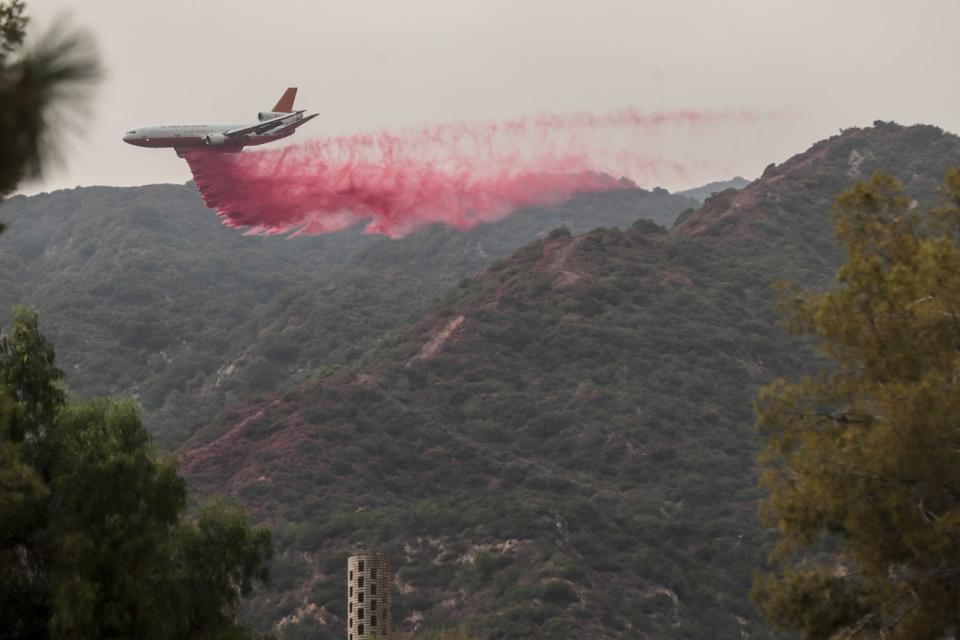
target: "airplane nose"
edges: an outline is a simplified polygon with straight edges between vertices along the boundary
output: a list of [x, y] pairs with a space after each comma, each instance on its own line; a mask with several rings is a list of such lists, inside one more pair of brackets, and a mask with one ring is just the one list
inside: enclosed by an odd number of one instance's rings
[[129, 134], [129, 133], [124, 135], [122, 139], [124, 142], [131, 143], [133, 136], [133, 134]]

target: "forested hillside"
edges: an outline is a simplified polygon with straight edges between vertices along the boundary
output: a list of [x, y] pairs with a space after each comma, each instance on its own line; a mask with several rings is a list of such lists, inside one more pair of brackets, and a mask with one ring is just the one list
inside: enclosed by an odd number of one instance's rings
[[580, 197], [554, 209], [522, 211], [508, 220], [461, 233], [434, 226], [399, 242], [351, 231], [322, 237], [247, 237], [222, 225], [202, 204], [192, 186], [159, 185], [133, 188], [90, 187], [6, 200], [1, 207], [9, 228], [0, 247], [0, 309], [5, 316], [15, 303], [36, 307], [69, 377], [70, 389], [80, 395], [121, 394], [136, 397], [144, 409], [146, 424], [164, 446], [175, 446], [231, 403], [301, 381], [313, 370], [356, 357], [372, 338], [397, 326], [429, 304], [445, 288], [561, 224], [580, 232], [599, 226], [627, 226], [640, 216], [666, 225], [695, 202], [663, 191], [634, 189]]
[[829, 211], [834, 197], [857, 179], [881, 169], [900, 177], [914, 196], [930, 202], [947, 166], [960, 164], [960, 140], [932, 127], [878, 123], [870, 129], [850, 129], [767, 171], [743, 190], [722, 192], [669, 230], [649, 222], [575, 235], [561, 228], [453, 287], [429, 311], [371, 344], [351, 362], [289, 392], [234, 407], [221, 421], [199, 431], [183, 450], [184, 472], [199, 491], [229, 491], [274, 529], [281, 552], [274, 592], [261, 597], [250, 616], [289, 638], [338, 638], [344, 633], [342, 558], [349, 552], [371, 548], [390, 552], [398, 566], [396, 623], [410, 627], [472, 621], [489, 637], [769, 638], [747, 598], [752, 572], [763, 563], [769, 537], [755, 517], [758, 492], [753, 462], [758, 443], [752, 429], [751, 400], [758, 386], [779, 375], [796, 375], [813, 363], [808, 346], [786, 336], [775, 319], [772, 283], [783, 277], [814, 287], [827, 285], [838, 262]]

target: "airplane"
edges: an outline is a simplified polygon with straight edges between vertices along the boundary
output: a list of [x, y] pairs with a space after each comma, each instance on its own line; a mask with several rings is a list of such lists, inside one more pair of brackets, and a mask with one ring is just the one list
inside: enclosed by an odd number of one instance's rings
[[200, 150], [212, 152], [235, 153], [242, 151], [244, 147], [264, 144], [290, 136], [300, 127], [318, 114], [304, 115], [305, 110], [294, 110], [293, 106], [298, 88], [293, 87], [286, 90], [271, 111], [258, 112], [258, 122], [253, 124], [201, 125], [161, 125], [140, 127], [127, 132], [122, 140], [132, 145], [151, 148], [173, 148], [181, 158], [186, 151]]

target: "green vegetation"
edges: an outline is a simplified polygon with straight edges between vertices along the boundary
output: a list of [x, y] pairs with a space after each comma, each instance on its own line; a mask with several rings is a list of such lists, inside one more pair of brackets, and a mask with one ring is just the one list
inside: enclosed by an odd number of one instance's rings
[[781, 380], [764, 389], [758, 401], [758, 426], [768, 439], [764, 454], [764, 486], [772, 493], [764, 508], [766, 521], [782, 534], [774, 556], [780, 570], [758, 579], [755, 596], [770, 621], [783, 630], [799, 630], [804, 638], [849, 637], [934, 640], [955, 632], [960, 613], [960, 469], [956, 417], [960, 412], [960, 394], [957, 389], [960, 341], [960, 169], [948, 173], [946, 190], [950, 202], [926, 215], [912, 206], [897, 180], [879, 175], [839, 197], [837, 204], [837, 236], [848, 258], [838, 274], [839, 288], [820, 294], [791, 291], [782, 306], [796, 331], [814, 336], [830, 364], [817, 374], [793, 383]]
[[67, 401], [62, 384], [63, 374], [55, 365], [53, 348], [39, 332], [36, 314], [22, 308], [15, 310], [13, 329], [0, 345], [0, 399], [4, 400], [0, 423], [0, 609], [0, 627], [7, 638], [85, 637], [188, 638], [249, 638], [249, 632], [236, 621], [240, 597], [252, 594], [254, 582], [267, 580], [266, 564], [272, 553], [269, 531], [251, 528], [245, 511], [216, 502], [204, 503], [191, 521], [184, 519], [187, 491], [174, 459], [156, 457], [133, 403], [123, 400]]
[[251, 238], [221, 225], [190, 186], [156, 185], [137, 188], [85, 188], [6, 200], [1, 214], [11, 224], [0, 245], [0, 310], [21, 303], [38, 309], [74, 391], [84, 396], [122, 394], [139, 400], [147, 427], [166, 449], [180, 444], [198, 427], [211, 422], [222, 409], [252, 396], [301, 383], [317, 369], [353, 360], [376, 338], [428, 310], [440, 292], [561, 224], [579, 234], [600, 225], [627, 227], [640, 216], [667, 224], [692, 201], [660, 191], [628, 190], [579, 198], [554, 208], [523, 211], [496, 225], [484, 225], [464, 234], [436, 226], [400, 241], [363, 235], [357, 230], [325, 237]]
[[[256, 581], [265, 581], [272, 550], [269, 531], [251, 528], [245, 511], [216, 501], [202, 504], [192, 522], [184, 519], [187, 493], [173, 458], [157, 458], [134, 403], [122, 400], [68, 401], [52, 345], [40, 334], [36, 313], [16, 307], [12, 332], [0, 339], [0, 636], [16, 639], [69, 638], [251, 638], [249, 630], [236, 622], [240, 598], [251, 594]], [[52, 113], [63, 118], [65, 109], [78, 106], [99, 70], [88, 40], [78, 32], [55, 30], [28, 52], [21, 49], [27, 20], [22, 1], [14, 0], [0, 5], [0, 194], [10, 192], [24, 176], [38, 176], [51, 151]]]
[[[218, 224], [187, 186], [82, 189], [4, 202], [3, 215], [14, 223], [0, 248], [0, 308], [26, 302], [42, 308], [75, 389], [85, 395], [130, 394], [138, 400], [68, 401], [52, 350], [30, 312], [18, 311], [0, 357], [0, 627], [10, 637], [240, 638], [252, 635], [237, 619], [288, 638], [337, 639], [344, 634], [343, 559], [359, 549], [387, 551], [398, 564], [394, 626], [454, 639], [466, 633], [431, 631], [472, 619], [488, 640], [538, 637], [770, 638], [746, 596], [753, 572], [776, 540], [754, 520], [757, 438], [750, 429], [749, 400], [770, 376], [796, 376], [811, 367], [809, 343], [776, 328], [771, 284], [780, 277], [821, 289], [840, 260], [825, 214], [835, 194], [879, 168], [905, 177], [910, 196], [928, 199], [946, 165], [960, 163], [958, 139], [934, 128], [878, 123], [817, 144], [738, 192], [722, 192], [666, 229], [691, 202], [659, 190], [588, 195], [551, 210], [528, 211], [464, 234], [433, 227], [400, 243], [351, 233], [311, 239], [244, 238]], [[784, 382], [766, 394], [762, 423], [772, 432], [769, 515], [782, 525], [781, 573], [760, 582], [757, 595], [773, 623], [818, 638], [843, 628], [902, 637], [937, 637], [956, 603], [956, 483], [934, 487], [929, 473], [950, 463], [950, 437], [953, 330], [955, 210], [942, 210], [937, 227], [923, 225], [882, 180], [847, 197], [847, 212], [884, 213], [888, 228], [852, 214], [841, 238], [864, 252], [843, 291], [797, 303], [794, 317], [825, 340], [838, 368], [793, 388]], [[36, 54], [20, 51], [22, 5], [0, 4], [0, 32], [6, 37], [0, 67], [0, 127], [14, 127], [16, 144], [3, 148], [0, 193], [42, 166], [48, 106], [70, 100], [96, 76], [92, 57], [75, 36], [55, 36]], [[165, 447], [184, 443], [184, 473], [203, 495], [228, 491], [275, 527], [279, 553], [271, 559], [271, 535], [251, 527], [245, 512], [218, 501], [202, 503], [188, 520], [186, 485], [172, 459], [158, 455], [140, 420], [140, 408]], [[810, 434], [787, 413], [808, 400], [824, 421]], [[277, 582], [240, 615], [240, 602], [266, 577], [269, 560]], [[879, 247], [904, 252], [918, 271], [889, 268]], [[858, 475], [822, 472], [828, 453], [856, 466]], [[33, 111], [16, 111], [27, 84], [44, 88]], [[893, 448], [905, 425], [923, 446]], [[806, 483], [782, 482], [786, 463], [803, 472]], [[863, 309], [863, 317], [832, 315], [836, 305]], [[836, 506], [844, 499], [858, 501], [847, 519]]]
[[789, 160], [743, 191], [719, 195], [670, 231], [646, 221], [622, 231], [607, 228], [580, 235], [558, 229], [448, 290], [427, 314], [379, 338], [357, 357], [288, 392], [230, 409], [220, 421], [200, 430], [184, 448], [184, 473], [201, 493], [231, 488], [256, 516], [274, 526], [284, 588], [257, 598], [248, 614], [259, 626], [290, 638], [337, 639], [344, 633], [342, 557], [359, 549], [386, 551], [398, 566], [394, 628], [437, 628], [471, 619], [489, 640], [543, 636], [692, 638], [774, 637], [749, 600], [750, 584], [776, 538], [757, 521], [756, 457], [761, 443], [752, 426], [751, 400], [771, 378], [804, 375], [820, 364], [806, 339], [790, 336], [778, 326], [773, 282], [786, 278], [813, 289], [825, 289], [842, 258], [832, 239], [829, 211], [836, 194], [853, 183], [852, 166], [865, 173], [882, 168], [910, 176], [910, 196], [931, 199], [947, 164], [960, 164], [959, 140], [931, 127], [882, 126], [849, 131]]
[[464, 629], [459, 628], [449, 629], [430, 630], [420, 633], [413, 633], [400, 637], [404, 640], [479, 640], [479, 636], [475, 635]]

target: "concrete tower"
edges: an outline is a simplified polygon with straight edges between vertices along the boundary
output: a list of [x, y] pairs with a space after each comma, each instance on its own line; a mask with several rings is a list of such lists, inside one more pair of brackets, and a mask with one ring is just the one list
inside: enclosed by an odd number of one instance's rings
[[359, 555], [349, 557], [347, 562], [348, 578], [348, 640], [390, 640], [392, 566], [388, 558], [382, 555]]

